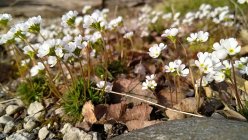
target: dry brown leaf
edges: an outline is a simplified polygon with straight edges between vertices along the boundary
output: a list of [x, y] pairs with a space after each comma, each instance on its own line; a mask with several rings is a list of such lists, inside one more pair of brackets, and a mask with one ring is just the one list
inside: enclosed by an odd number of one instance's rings
[[[139, 97], [146, 100], [151, 101], [156, 103], [157, 102], [156, 98], [150, 90], [142, 90], [142, 86], [141, 82], [137, 79], [126, 79], [120, 78], [114, 83], [113, 87], [113, 91], [120, 92], [128, 92], [134, 96]], [[121, 98], [126, 98], [126, 102], [129, 103], [134, 103], [134, 105], [138, 105], [138, 104], [142, 103], [142, 101], [132, 98], [127, 97], [123, 97]], [[110, 95], [112, 96], [116, 96], [113, 98], [117, 98], [119, 97], [115, 95]]]
[[125, 102], [120, 102], [122, 103], [112, 104], [108, 107], [107, 112], [106, 119], [109, 120], [113, 119], [116, 120], [120, 120], [121, 117], [124, 113], [126, 109], [126, 105], [127, 106]]
[[127, 109], [127, 110], [124, 115], [123, 117], [124, 121], [137, 120], [149, 120], [150, 118], [150, 114], [152, 111], [152, 107], [151, 107], [147, 104], [142, 103], [142, 104], [136, 106], [131, 109]]
[[226, 118], [231, 119], [233, 119], [243, 121], [247, 121], [246, 118], [239, 113], [233, 110], [228, 108], [229, 107], [225, 107], [224, 110], [217, 111], [220, 113], [226, 116]]
[[240, 55], [242, 56], [248, 54], [248, 45], [241, 47]]
[[127, 122], [126, 121], [126, 126], [127, 126], [129, 131], [130, 131], [143, 128], [146, 127], [156, 124], [160, 123], [161, 121], [154, 120], [152, 121], [148, 121], [136, 120], [132, 120]]
[[[183, 111], [191, 113], [196, 113], [197, 111], [197, 102], [195, 98], [193, 97], [189, 98], [186, 98], [182, 100], [179, 104], [181, 111]], [[201, 105], [203, 102], [203, 97], [202, 99], [201, 97], [199, 106], [201, 106]]]
[[[186, 115], [184, 114], [169, 110], [166, 110], [165, 112], [167, 116], [169, 119], [170, 120], [182, 119], [186, 117]], [[181, 110], [179, 105], [174, 105], [174, 108], [178, 110]]]
[[94, 111], [94, 106], [91, 101], [87, 101], [84, 105], [82, 109], [82, 114], [84, 118], [83, 122], [84, 121], [92, 124], [95, 123], [97, 121]]
[[108, 105], [106, 104], [98, 104], [100, 105], [96, 105], [94, 111], [96, 117], [98, 121], [99, 120], [107, 113], [107, 111]]
[[176, 103], [181, 101], [186, 97], [184, 93], [183, 92], [179, 92], [177, 93], [177, 97], [176, 99], [176, 95], [175, 91], [173, 94], [173, 92], [171, 93], [169, 88], [166, 88], [162, 90], [157, 94], [158, 103], [162, 105], [169, 106], [176, 104]]
[[[241, 90], [246, 92], [247, 90], [248, 92], [248, 81], [237, 75], [236, 74], [237, 87]], [[226, 80], [227, 82], [232, 84], [230, 80]]]

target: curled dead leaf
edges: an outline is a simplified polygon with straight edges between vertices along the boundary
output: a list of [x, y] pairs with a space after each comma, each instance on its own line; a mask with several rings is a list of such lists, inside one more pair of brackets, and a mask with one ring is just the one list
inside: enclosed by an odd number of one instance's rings
[[142, 104], [136, 106], [131, 109], [127, 109], [127, 110], [124, 115], [123, 117], [124, 121], [137, 120], [149, 120], [150, 118], [150, 114], [152, 111], [152, 107], [151, 107], [147, 104], [142, 103]]
[[159, 121], [155, 120], [151, 121], [135, 120], [131, 120], [131, 121], [126, 122], [126, 126], [127, 126], [129, 131], [130, 131], [143, 128], [146, 127], [156, 124], [160, 123], [163, 121]]
[[92, 124], [95, 123], [97, 121], [94, 111], [94, 106], [91, 101], [87, 101], [84, 105], [82, 109], [82, 114], [84, 118], [83, 122], [84, 121]]

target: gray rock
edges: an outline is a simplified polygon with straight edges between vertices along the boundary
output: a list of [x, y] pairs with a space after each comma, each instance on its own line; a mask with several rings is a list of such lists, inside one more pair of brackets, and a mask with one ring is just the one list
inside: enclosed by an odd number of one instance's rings
[[34, 135], [35, 134], [31, 134], [24, 132], [18, 132], [20, 133], [15, 133], [6, 138], [6, 140], [33, 140], [35, 138]]
[[0, 116], [4, 115], [6, 106], [2, 104], [0, 104]]
[[23, 127], [24, 129], [29, 131], [35, 128], [36, 124], [33, 120], [31, 120], [27, 121], [27, 122], [23, 124]]
[[92, 138], [92, 135], [88, 134], [82, 130], [80, 130], [77, 128], [72, 126], [71, 124], [67, 123], [63, 126], [63, 127], [61, 131], [62, 133], [63, 135], [64, 133], [63, 140], [92, 140], [93, 136]]
[[11, 130], [14, 128], [15, 125], [13, 121], [9, 121], [8, 124], [7, 122], [4, 128], [4, 133], [8, 133], [12, 131]]
[[31, 103], [27, 111], [28, 115], [35, 118], [36, 121], [37, 119], [37, 122], [40, 118], [40, 117], [44, 115], [46, 113], [42, 110], [44, 110], [44, 106], [40, 103], [36, 101], [32, 103]]
[[7, 115], [11, 115], [16, 113], [20, 107], [17, 105], [9, 105], [6, 109], [6, 113]]
[[5, 124], [9, 122], [9, 121], [13, 121], [13, 118], [7, 115], [2, 116], [0, 118], [0, 122], [1, 124]]
[[42, 140], [46, 138], [49, 133], [48, 129], [46, 128], [48, 127], [43, 127], [39, 130], [38, 135], [39, 139]]
[[4, 133], [1, 134], [0, 132], [0, 138], [1, 140], [5, 139], [8, 135]]
[[119, 140], [123, 139], [134, 140], [172, 140], [170, 139], [177, 140], [217, 140], [215, 139], [222, 140], [238, 140], [247, 139], [248, 137], [248, 123], [224, 119], [202, 118], [187, 118], [189, 119], [185, 119], [165, 122], [132, 132], [113, 138], [112, 140]]

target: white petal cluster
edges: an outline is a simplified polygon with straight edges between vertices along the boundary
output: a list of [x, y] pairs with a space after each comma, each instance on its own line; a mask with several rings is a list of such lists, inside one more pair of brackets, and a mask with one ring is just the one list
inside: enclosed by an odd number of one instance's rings
[[123, 38], [127, 39], [131, 39], [133, 37], [134, 33], [132, 31], [130, 32], [126, 32], [128, 33], [124, 34]]
[[196, 33], [191, 33], [190, 36], [191, 37], [187, 37], [187, 41], [191, 43], [194, 42], [206, 42], [207, 41], [209, 37], [209, 33], [207, 32], [200, 31]]
[[241, 57], [240, 60], [236, 60], [234, 64], [234, 67], [238, 69], [241, 74], [245, 74], [248, 75], [248, 57]]
[[165, 72], [170, 73], [174, 73], [179, 76], [185, 77], [189, 74], [189, 70], [190, 69], [186, 68], [185, 64], [182, 64], [182, 61], [178, 59], [178, 60], [173, 61], [175, 62], [170, 62], [169, 64], [164, 66]]
[[48, 40], [47, 40], [39, 47], [37, 56], [41, 58], [48, 55], [50, 52], [53, 52], [50, 50], [55, 49], [58, 47], [62, 46], [62, 41], [59, 39], [50, 39]]
[[10, 14], [4, 13], [2, 14], [0, 14], [0, 23], [2, 21], [6, 21], [7, 22], [12, 20], [12, 16]]
[[90, 5], [85, 5], [82, 10], [82, 13], [85, 14], [93, 7]]
[[149, 47], [149, 51], [148, 54], [153, 58], [158, 58], [160, 55], [162, 50], [166, 49], [167, 47], [168, 46], [162, 43], [159, 44], [154, 44], [150, 49]]
[[149, 76], [146, 76], [146, 81], [142, 83], [142, 90], [146, 90], [149, 89], [154, 90], [156, 88], [157, 84], [155, 80], [155, 77], [157, 77], [153, 74]]
[[241, 46], [239, 46], [237, 40], [234, 38], [231, 38], [227, 39], [221, 39], [219, 43], [214, 43], [213, 46], [214, 51], [213, 53], [220, 59], [225, 59], [229, 54], [229, 56], [233, 56], [239, 53], [241, 49]]
[[177, 35], [179, 31], [177, 28], [169, 28], [171, 29], [166, 29], [162, 35], [160, 36], [165, 37], [173, 37]]
[[104, 27], [105, 27], [106, 24], [105, 21], [106, 23], [105, 18], [105, 12], [103, 11], [96, 10], [90, 15], [86, 15], [84, 16], [83, 27], [86, 28], [96, 28], [94, 29], [100, 28], [97, 26]]
[[238, 3], [241, 4], [248, 3], [248, 0], [238, 0]]
[[42, 20], [41, 16], [36, 16], [38, 17], [32, 17], [28, 19], [25, 23], [27, 24], [28, 28], [29, 29], [34, 30], [31, 28], [36, 28], [34, 27], [40, 28], [40, 23], [41, 25]]
[[38, 62], [37, 65], [33, 66], [30, 71], [32, 77], [37, 75], [39, 72], [40, 71], [44, 70], [45, 68], [45, 66], [40, 62]]
[[112, 91], [113, 84], [109, 82], [103, 81], [99, 81], [96, 85], [98, 88], [103, 89], [104, 89], [104, 91], [108, 92]]
[[76, 11], [70, 11], [68, 12], [62, 16], [62, 20], [61, 25], [65, 27], [69, 27], [74, 24], [74, 19], [75, 21], [77, 14], [78, 16], [78, 12]]
[[120, 16], [110, 21], [108, 25], [108, 29], [112, 30], [118, 28], [116, 27], [120, 26], [123, 21], [123, 18]]

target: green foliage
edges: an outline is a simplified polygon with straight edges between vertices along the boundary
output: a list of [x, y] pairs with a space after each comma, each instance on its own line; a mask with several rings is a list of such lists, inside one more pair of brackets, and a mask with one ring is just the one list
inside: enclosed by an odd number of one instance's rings
[[41, 76], [37, 77], [33, 77], [32, 79], [25, 82], [23, 82], [18, 86], [17, 91], [17, 95], [20, 96], [20, 97], [24, 103], [28, 105], [33, 102], [36, 101], [41, 101], [43, 97], [49, 94], [50, 92], [49, 86], [48, 85], [48, 81], [46, 81], [45, 77]]
[[64, 94], [63, 99], [64, 99], [62, 104], [65, 111], [68, 117], [70, 117], [71, 122], [72, 121], [76, 121], [81, 119], [82, 117], [82, 113], [81, 115], [82, 108], [85, 102], [91, 100], [93, 104], [98, 104], [103, 102], [104, 100], [104, 96], [103, 92], [96, 90], [93, 89], [93, 83], [90, 83], [89, 88], [88, 87], [85, 80], [83, 79], [78, 79], [72, 87]]
[[248, 118], [248, 101], [244, 101], [243, 108], [244, 109], [238, 111], [241, 113], [247, 120]]

